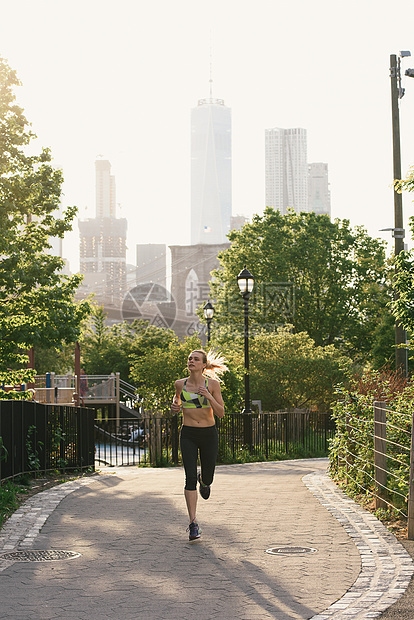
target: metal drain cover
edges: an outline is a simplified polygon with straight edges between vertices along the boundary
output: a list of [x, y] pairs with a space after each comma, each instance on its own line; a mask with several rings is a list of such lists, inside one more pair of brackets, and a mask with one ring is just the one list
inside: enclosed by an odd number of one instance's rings
[[277, 547], [271, 548], [266, 550], [266, 553], [274, 555], [293, 555], [309, 553], [313, 553], [318, 550], [314, 548], [303, 547], [297, 546], [292, 546], [290, 547]]
[[5, 560], [17, 562], [43, 562], [65, 560], [80, 557], [81, 554], [76, 552], [57, 550], [27, 550], [23, 551], [16, 551], [0, 554], [0, 560]]

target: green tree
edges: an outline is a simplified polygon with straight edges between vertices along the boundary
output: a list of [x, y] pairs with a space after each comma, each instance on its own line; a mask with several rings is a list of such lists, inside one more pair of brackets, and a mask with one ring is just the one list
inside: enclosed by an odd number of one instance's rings
[[[114, 372], [119, 372], [119, 366], [113, 370], [113, 362], [111, 354], [113, 349], [116, 345], [111, 337], [110, 328], [105, 325], [106, 315], [102, 306], [93, 306], [90, 316], [83, 329], [80, 341], [82, 361], [82, 365], [85, 369], [87, 374], [96, 375], [105, 375]], [[118, 350], [117, 360], [118, 364], [122, 355], [120, 347]]]
[[52, 237], [62, 238], [65, 232], [71, 229], [71, 223], [76, 213], [75, 207], [69, 207], [60, 218], [56, 214], [60, 206], [62, 180], [62, 171], [52, 168], [50, 150], [44, 149], [37, 155], [28, 155], [28, 147], [35, 136], [31, 131], [22, 110], [15, 102], [14, 88], [20, 83], [15, 73], [0, 57], [0, 369], [22, 365], [28, 360], [24, 352], [32, 346], [45, 345], [51, 348], [60, 346], [62, 342], [75, 342], [79, 335], [81, 321], [90, 308], [87, 303], [75, 304], [73, 300], [81, 279], [79, 275], [69, 277], [62, 275], [63, 260], [50, 253]]
[[[394, 315], [407, 331], [408, 330], [411, 334], [414, 330], [414, 251], [401, 251], [395, 259], [395, 265], [394, 288], [396, 293], [395, 298], [390, 305]], [[411, 167], [405, 179], [394, 182], [395, 190], [401, 193], [402, 191], [414, 192], [414, 167]], [[414, 239], [414, 218], [412, 215], [409, 220], [409, 226], [411, 233], [411, 238]]]
[[[0, 400], [10, 399], [11, 400], [30, 400], [32, 397], [32, 393], [27, 390], [21, 390], [20, 386], [33, 381], [35, 374], [34, 369], [26, 369], [12, 370], [13, 369], [0, 370], [0, 385], [2, 386], [0, 389]], [[12, 386], [13, 389], [7, 391], [3, 388], [7, 386]], [[16, 385], [20, 387], [16, 390], [14, 389]]]
[[307, 333], [292, 333], [290, 327], [279, 327], [276, 333], [263, 332], [255, 336], [251, 343], [251, 360], [250, 369], [252, 398], [261, 400], [263, 409], [267, 411], [275, 411], [287, 408], [315, 408], [321, 411], [329, 411], [332, 403], [335, 399], [335, 385], [345, 381], [350, 362], [332, 345], [317, 346]]
[[75, 343], [71, 343], [69, 344], [65, 344], [58, 348], [50, 348], [43, 346], [37, 346], [35, 350], [35, 362], [36, 374], [43, 375], [48, 372], [53, 372], [58, 375], [74, 372]]
[[391, 365], [395, 365], [395, 319], [391, 312], [385, 311], [379, 318], [377, 326], [373, 333], [373, 342], [370, 354], [371, 365], [373, 369], [377, 370]]
[[155, 348], [166, 348], [171, 341], [175, 339], [174, 331], [148, 325], [148, 321], [136, 320], [131, 323], [121, 322], [110, 326], [106, 326], [106, 315], [102, 306], [94, 306], [91, 315], [84, 328], [80, 342], [81, 346], [82, 363], [87, 374], [94, 375], [104, 375], [119, 372], [122, 380], [132, 381], [130, 374], [132, 364], [138, 359], [147, 355]]
[[221, 325], [242, 326], [243, 316], [243, 304], [236, 282], [239, 271], [246, 265], [255, 275], [255, 286], [249, 304], [252, 332], [258, 327], [272, 331], [278, 326], [292, 323], [296, 332], [307, 332], [318, 346], [334, 344], [353, 356], [367, 354], [371, 349], [373, 335], [381, 317], [389, 312], [386, 305], [390, 299], [384, 241], [370, 237], [362, 226], [351, 230], [348, 219], [331, 221], [328, 216], [293, 212], [283, 215], [271, 208], [266, 208], [263, 215], [257, 215], [239, 231], [230, 231], [231, 247], [220, 254], [220, 268], [213, 272], [212, 294], [216, 300], [215, 320]]

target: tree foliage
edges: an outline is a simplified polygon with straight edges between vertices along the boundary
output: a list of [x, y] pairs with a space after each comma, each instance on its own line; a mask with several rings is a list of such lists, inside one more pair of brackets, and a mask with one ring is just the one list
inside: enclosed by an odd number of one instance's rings
[[131, 371], [131, 364], [140, 358], [150, 354], [156, 348], [165, 349], [171, 341], [176, 339], [173, 331], [150, 325], [145, 320], [136, 320], [131, 323], [125, 322], [118, 323], [111, 326], [106, 325], [106, 316], [102, 306], [93, 306], [91, 316], [84, 327], [80, 342], [81, 346], [82, 363], [87, 374], [96, 375], [104, 375], [119, 372], [121, 379], [132, 382]]
[[279, 328], [274, 334], [263, 332], [255, 336], [251, 343], [251, 390], [253, 399], [260, 399], [264, 411], [274, 411], [295, 408], [310, 408], [328, 412], [335, 398], [335, 385], [346, 380], [349, 363], [333, 345], [319, 346], [305, 333], [292, 333], [289, 326]]
[[288, 323], [293, 324], [296, 332], [307, 332], [319, 347], [333, 344], [353, 355], [370, 352], [373, 334], [381, 317], [389, 312], [386, 305], [389, 300], [388, 272], [385, 255], [385, 242], [371, 238], [362, 226], [351, 229], [348, 219], [331, 221], [328, 216], [311, 213], [296, 213], [291, 211], [286, 215], [267, 207], [262, 215], [257, 215], [239, 231], [230, 231], [231, 247], [220, 254], [220, 268], [213, 273], [212, 293], [216, 301], [215, 319], [222, 325], [241, 326], [243, 318], [243, 305], [236, 281], [238, 273], [246, 265], [255, 276], [255, 287], [249, 302], [249, 312], [253, 333], [257, 326], [271, 331]]
[[75, 358], [75, 343], [69, 343], [57, 348], [49, 348], [46, 346], [37, 346], [35, 350], [35, 362], [36, 374], [43, 375], [49, 372], [53, 372], [57, 375], [61, 375], [74, 372]]
[[[412, 333], [414, 332], [414, 250], [400, 252], [395, 259], [395, 267], [394, 286], [396, 293], [395, 299], [392, 301], [391, 306], [394, 316], [398, 319], [405, 329]], [[395, 189], [399, 192], [405, 191], [414, 192], [414, 167], [412, 167], [404, 180], [395, 181]], [[409, 220], [409, 225], [411, 233], [411, 238], [414, 239], [414, 218], [412, 215]]]
[[[410, 251], [402, 251], [395, 258], [395, 267], [394, 286], [396, 293], [396, 297], [390, 304], [394, 315], [404, 328], [412, 334], [414, 330], [414, 254], [412, 250]], [[410, 223], [414, 235], [414, 219]]]
[[71, 229], [71, 223], [76, 213], [75, 207], [69, 207], [60, 218], [56, 214], [61, 202], [62, 171], [52, 168], [50, 150], [44, 149], [37, 155], [28, 155], [28, 146], [35, 136], [31, 131], [22, 110], [15, 102], [14, 88], [20, 83], [15, 73], [0, 57], [0, 369], [26, 362], [25, 350], [40, 344], [58, 348], [62, 342], [75, 342], [79, 335], [81, 321], [88, 311], [88, 303], [74, 304], [74, 294], [80, 283], [80, 276], [67, 277], [62, 274], [63, 260], [50, 253], [52, 237], [62, 238], [65, 232]]
[[[14, 370], [10, 369], [4, 370], [0, 370], [0, 385], [2, 386], [0, 389], [0, 400], [32, 400], [32, 393], [27, 389], [21, 389], [22, 385], [33, 381], [35, 374], [35, 370], [26, 368], [24, 369]], [[6, 390], [6, 385], [10, 389]]]
[[[196, 335], [181, 342], [172, 331], [151, 326], [145, 321], [126, 322], [107, 327], [102, 307], [94, 307], [89, 325], [81, 342], [82, 362], [87, 374], [107, 374], [118, 372], [136, 387], [146, 410], [168, 412], [174, 393], [174, 380], [188, 375], [187, 358], [190, 351], [203, 346]], [[334, 385], [344, 380], [347, 363], [334, 346], [318, 347], [306, 333], [295, 334], [287, 327], [278, 329], [276, 333], [261, 332], [250, 341], [251, 357], [251, 398], [261, 400], [264, 410], [274, 410], [296, 407], [318, 408], [328, 410], [334, 398]], [[230, 330], [222, 329], [213, 335], [211, 348], [220, 351], [228, 361], [229, 371], [222, 376], [222, 393], [227, 413], [242, 411], [244, 404], [244, 361], [243, 338]]]

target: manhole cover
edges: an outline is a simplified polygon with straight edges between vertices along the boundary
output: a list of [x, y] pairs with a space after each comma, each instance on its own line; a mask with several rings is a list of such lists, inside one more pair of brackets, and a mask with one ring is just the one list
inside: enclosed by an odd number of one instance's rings
[[80, 553], [70, 552], [72, 551], [50, 550], [28, 550], [24, 551], [16, 551], [5, 553], [0, 555], [0, 560], [6, 560], [18, 562], [40, 562], [64, 560], [80, 557]]
[[281, 555], [283, 554], [292, 555], [309, 553], [313, 553], [317, 551], [315, 548], [302, 547], [298, 546], [293, 546], [291, 547], [277, 547], [271, 548], [266, 550], [266, 553], [274, 555]]

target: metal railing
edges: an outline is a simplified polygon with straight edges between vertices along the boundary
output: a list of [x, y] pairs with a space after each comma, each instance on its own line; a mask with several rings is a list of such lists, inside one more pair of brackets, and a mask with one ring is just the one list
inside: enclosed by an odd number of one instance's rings
[[116, 376], [115, 374], [109, 375], [82, 375], [80, 381], [81, 388], [80, 389], [80, 397], [86, 401], [111, 401], [116, 402], [119, 398], [119, 389], [117, 385], [117, 378], [119, 382], [119, 372]]
[[337, 419], [338, 463], [331, 463], [339, 478], [343, 475], [346, 485], [358, 489], [360, 494], [372, 497], [376, 509], [391, 510], [408, 520], [408, 539], [414, 539], [414, 456], [413, 433], [413, 413], [395, 411], [388, 406], [386, 402], [376, 401], [373, 405], [364, 407], [355, 412], [343, 405], [343, 414]]
[[22, 474], [44, 472], [56, 470], [82, 470], [94, 467], [94, 411], [85, 408], [57, 405], [46, 405], [28, 401], [0, 400], [0, 481], [13, 478]]
[[34, 380], [35, 398], [38, 403], [50, 403], [73, 404], [73, 396], [76, 391], [76, 376], [71, 374], [61, 375], [55, 375], [55, 373], [45, 373], [47, 374], [35, 376]]
[[[123, 402], [132, 408], [134, 408], [139, 400], [137, 393], [137, 389], [132, 385], [120, 379], [120, 373], [113, 373], [109, 375], [91, 375], [81, 374], [79, 383], [80, 385], [80, 398], [82, 403], [86, 405], [90, 403], [94, 404], [102, 402]], [[74, 404], [74, 398], [77, 388], [77, 376], [73, 374], [60, 375], [56, 375], [52, 372], [44, 375], [37, 375], [34, 380], [35, 398], [37, 402], [46, 403]]]
[[329, 440], [334, 434], [335, 426], [329, 414], [313, 412], [305, 410], [296, 410], [246, 415], [242, 414], [229, 414], [217, 421], [221, 454], [221, 459], [230, 458], [234, 459], [244, 450], [255, 456], [261, 456], [265, 459], [273, 458], [277, 459], [282, 455], [293, 454], [307, 456], [326, 456], [328, 452]]
[[[218, 463], [239, 462], [253, 458], [257, 460], [276, 460], [289, 457], [295, 458], [327, 455], [329, 440], [334, 436], [335, 426], [329, 414], [304, 411], [286, 411], [282, 412], [245, 415], [241, 413], [226, 414], [224, 418], [216, 420], [219, 439]], [[179, 448], [179, 430], [182, 420], [181, 415], [166, 416], [159, 413], [145, 413], [139, 418], [116, 418], [113, 412], [106, 411], [95, 418], [96, 462], [113, 465], [130, 465], [148, 463], [156, 466], [182, 463]]]

